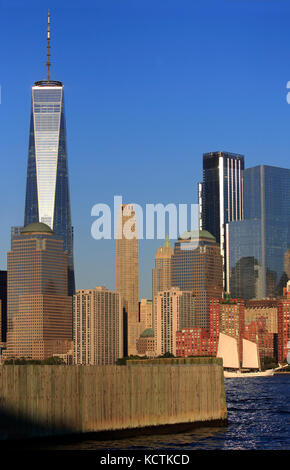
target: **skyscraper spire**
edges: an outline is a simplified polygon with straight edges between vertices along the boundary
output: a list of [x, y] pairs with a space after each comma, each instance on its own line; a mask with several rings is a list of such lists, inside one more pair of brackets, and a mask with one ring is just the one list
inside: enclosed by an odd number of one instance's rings
[[166, 238], [164, 243], [164, 247], [167, 248], [171, 248], [171, 246], [169, 236], [170, 235], [166, 234]]
[[47, 38], [47, 64], [46, 62], [47, 70], [47, 80], [49, 83], [50, 79], [50, 68], [51, 64], [50, 59], [50, 12], [48, 9], [48, 21]]
[[69, 294], [73, 296], [75, 283], [74, 278], [73, 247], [73, 229], [71, 223], [71, 219], [67, 159], [64, 101], [64, 92], [62, 82], [50, 79], [50, 11], [48, 11], [47, 46], [47, 74], [45, 80], [36, 81], [32, 89], [32, 102], [27, 174], [25, 213], [24, 225], [41, 222], [49, 226], [63, 241], [68, 257]]

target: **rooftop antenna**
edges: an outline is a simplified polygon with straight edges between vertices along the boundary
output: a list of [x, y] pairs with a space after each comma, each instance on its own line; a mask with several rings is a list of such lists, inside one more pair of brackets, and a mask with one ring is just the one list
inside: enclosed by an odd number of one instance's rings
[[47, 68], [47, 80], [49, 83], [50, 79], [50, 69], [51, 65], [50, 58], [50, 12], [48, 9], [48, 21], [47, 38], [47, 60], [46, 64]]

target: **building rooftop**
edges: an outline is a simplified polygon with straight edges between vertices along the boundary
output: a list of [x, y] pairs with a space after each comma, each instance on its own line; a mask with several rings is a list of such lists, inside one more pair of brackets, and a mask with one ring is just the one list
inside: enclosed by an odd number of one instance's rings
[[171, 245], [170, 240], [168, 234], [167, 234], [163, 245], [157, 249], [156, 255], [156, 259], [164, 258], [163, 259], [169, 258], [173, 255], [174, 251]]
[[205, 239], [213, 241], [216, 241], [215, 237], [205, 230], [195, 230], [193, 231], [187, 231], [180, 235], [179, 239], [183, 240], [198, 239]]
[[53, 234], [53, 232], [49, 226], [43, 223], [38, 222], [36, 223], [32, 223], [26, 226], [22, 229], [21, 234], [36, 233], [42, 233]]
[[34, 86], [41, 87], [61, 87], [63, 86], [62, 82], [53, 80], [42, 80], [40, 81], [36, 81], [34, 84]]
[[203, 154], [204, 159], [205, 158], [216, 157], [228, 157], [240, 159], [244, 159], [244, 155], [243, 155], [236, 153], [224, 151], [215, 151], [213, 152], [208, 152]]

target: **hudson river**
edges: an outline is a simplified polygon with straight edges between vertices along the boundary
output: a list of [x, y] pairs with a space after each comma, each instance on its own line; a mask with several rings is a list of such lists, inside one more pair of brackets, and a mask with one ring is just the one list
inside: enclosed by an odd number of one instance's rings
[[290, 374], [272, 376], [270, 377], [229, 379], [225, 379], [227, 399], [229, 426], [222, 428], [202, 428], [181, 434], [141, 436], [112, 441], [98, 441], [88, 440], [71, 444], [61, 444], [61, 439], [58, 445], [38, 445], [38, 449], [71, 450], [145, 450], [149, 449], [178, 450], [215, 450], [243, 450], [261, 450], [268, 449], [275, 450], [290, 449]]

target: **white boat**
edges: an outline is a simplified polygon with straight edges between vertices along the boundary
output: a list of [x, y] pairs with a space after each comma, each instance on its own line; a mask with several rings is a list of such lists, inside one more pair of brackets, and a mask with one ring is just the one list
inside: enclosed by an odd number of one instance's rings
[[243, 378], [256, 377], [273, 376], [274, 374], [274, 369], [270, 369], [265, 371], [252, 372], [244, 371], [246, 372], [239, 371], [241, 370], [231, 372], [229, 371], [224, 370], [224, 377], [227, 378]]
[[276, 369], [270, 369], [265, 371], [261, 371], [259, 354], [257, 344], [243, 338], [243, 346], [242, 369], [240, 369], [240, 366], [238, 350], [238, 344], [236, 339], [230, 336], [220, 333], [218, 346], [217, 357], [221, 357], [223, 359], [224, 373], [224, 378], [239, 378], [262, 377], [273, 376]]

